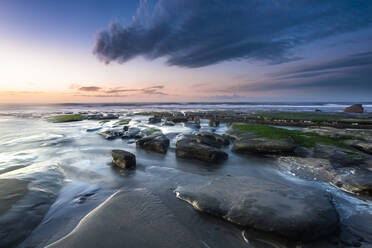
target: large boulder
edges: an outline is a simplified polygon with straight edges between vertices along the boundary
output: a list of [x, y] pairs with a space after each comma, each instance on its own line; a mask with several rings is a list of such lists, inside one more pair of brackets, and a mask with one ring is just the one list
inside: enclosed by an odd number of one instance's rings
[[364, 108], [363, 108], [362, 104], [354, 104], [344, 109], [344, 112], [355, 113], [362, 113], [364, 112]]
[[144, 149], [149, 150], [156, 152], [165, 154], [166, 153], [170, 143], [170, 140], [164, 135], [160, 133], [155, 133], [151, 135], [137, 140], [136, 145]]
[[112, 150], [112, 158], [113, 158], [112, 162], [117, 166], [121, 168], [132, 168], [136, 166], [136, 159], [135, 155], [129, 152], [122, 150]]
[[176, 142], [176, 156], [181, 158], [192, 159], [215, 163], [220, 162], [227, 159], [228, 158], [228, 154], [216, 148], [201, 144], [188, 139], [182, 139]]
[[244, 139], [237, 140], [234, 144], [232, 150], [239, 153], [249, 153], [272, 154], [292, 154], [296, 148], [296, 144], [294, 143], [292, 139], [288, 138], [275, 140], [271, 139], [261, 138], [242, 138]]
[[205, 137], [211, 139], [224, 145], [228, 145], [230, 144], [229, 139], [221, 135], [215, 134], [216, 133], [205, 132], [202, 132], [195, 134], [202, 137]]
[[262, 231], [275, 233], [294, 240], [308, 241], [333, 234], [338, 228], [338, 215], [327, 193], [313, 188], [301, 187], [294, 185], [289, 185], [282, 183], [277, 183], [253, 177], [219, 177], [203, 185], [191, 185], [183, 187], [178, 187], [175, 191], [177, 197], [188, 202], [197, 210], [221, 217], [245, 228], [251, 228]]
[[338, 187], [347, 192], [357, 194], [372, 196], [372, 173], [370, 170], [359, 168], [343, 168], [345, 169], [339, 170], [339, 174], [332, 180], [332, 184]]

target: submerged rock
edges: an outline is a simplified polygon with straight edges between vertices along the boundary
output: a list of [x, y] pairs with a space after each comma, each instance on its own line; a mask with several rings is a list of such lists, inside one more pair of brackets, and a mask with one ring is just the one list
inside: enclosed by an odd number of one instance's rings
[[344, 109], [344, 112], [355, 113], [362, 113], [364, 112], [364, 108], [363, 108], [362, 104], [354, 104]]
[[164, 135], [160, 133], [155, 133], [151, 135], [137, 140], [136, 145], [144, 149], [149, 150], [156, 152], [165, 154], [166, 153], [170, 143], [170, 140]]
[[183, 140], [179, 140], [176, 144], [176, 156], [182, 158], [190, 159], [194, 159], [209, 162], [213, 162], [215, 163], [220, 162], [227, 159], [228, 158], [228, 154], [216, 148], [194, 142], [191, 140], [185, 139], [181, 139]]
[[229, 145], [230, 143], [229, 139], [228, 138], [221, 135], [215, 134], [216, 133], [205, 132], [202, 132], [195, 134], [202, 137], [206, 137], [222, 144], [223, 145]]
[[117, 166], [121, 168], [132, 168], [136, 166], [136, 159], [135, 155], [129, 152], [122, 150], [112, 150], [112, 153], [113, 163]]
[[339, 171], [339, 175], [335, 176], [333, 180], [332, 179], [332, 184], [350, 193], [372, 196], [372, 173], [370, 170], [359, 168], [345, 168]]
[[301, 188], [273, 182], [252, 177], [220, 177], [204, 185], [192, 185], [184, 187], [178, 187], [175, 191], [177, 197], [188, 202], [196, 209], [225, 219], [246, 228], [252, 228], [262, 231], [275, 233], [294, 240], [308, 241], [333, 234], [338, 228], [338, 215], [327, 194], [313, 188]]
[[232, 151], [240, 153], [250, 153], [273, 154], [292, 154], [296, 148], [296, 144], [292, 141], [294, 140], [288, 138], [275, 140], [263, 138], [256, 138], [248, 139], [244, 138], [235, 142]]

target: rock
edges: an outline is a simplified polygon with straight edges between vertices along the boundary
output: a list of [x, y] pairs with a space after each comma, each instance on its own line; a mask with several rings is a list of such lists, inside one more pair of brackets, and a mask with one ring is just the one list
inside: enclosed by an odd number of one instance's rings
[[309, 241], [330, 235], [338, 230], [338, 215], [329, 198], [328, 193], [313, 188], [294, 185], [290, 186], [283, 183], [277, 183], [253, 177], [219, 177], [203, 185], [193, 185], [182, 187], [178, 187], [175, 191], [177, 197], [188, 202], [197, 210], [221, 217], [245, 228], [252, 228], [258, 230], [277, 234], [293, 240]]
[[176, 124], [172, 121], [166, 120], [164, 123], [164, 125], [169, 126], [173, 126]]
[[353, 214], [345, 220], [343, 224], [342, 223], [342, 228], [340, 236], [341, 242], [349, 246], [360, 247], [372, 247], [372, 229], [371, 225], [372, 221], [372, 215], [368, 212], [358, 212], [360, 213]]
[[117, 137], [111, 133], [112, 132], [106, 131], [104, 132], [99, 132], [98, 134], [102, 136], [106, 139], [109, 140], [111, 140]]
[[341, 170], [339, 170], [339, 174], [332, 180], [332, 184], [338, 187], [347, 192], [357, 194], [372, 196], [372, 173], [370, 170], [359, 168], [344, 168]]
[[130, 139], [134, 138], [135, 139], [142, 138], [143, 136], [143, 134], [142, 134], [140, 129], [135, 127], [131, 127], [127, 130], [129, 131], [124, 132], [123, 136], [121, 137], [124, 139]]
[[102, 127], [93, 127], [91, 128], [87, 128], [86, 131], [88, 132], [92, 132], [100, 130]]
[[228, 145], [230, 144], [229, 139], [221, 135], [215, 134], [216, 133], [204, 132], [199, 132], [201, 133], [197, 133], [196, 135], [209, 138], [209, 139], [213, 139], [215, 141], [220, 143], [224, 145]]
[[220, 121], [219, 120], [215, 120], [211, 119], [209, 122], [209, 126], [212, 127], [218, 127], [220, 123]]
[[336, 169], [332, 165], [329, 160], [325, 159], [315, 158], [288, 157], [287, 157], [279, 157], [278, 161], [280, 168], [290, 172], [301, 178], [306, 179], [312, 180], [314, 179], [329, 182], [334, 178], [336, 174]]
[[372, 142], [356, 142], [352, 144], [352, 148], [353, 147], [366, 153], [371, 154], [372, 154]]
[[194, 159], [203, 161], [217, 163], [227, 159], [228, 158], [228, 154], [215, 148], [200, 144], [187, 139], [183, 139], [176, 142], [176, 156], [182, 158], [190, 159]]
[[273, 154], [291, 154], [295, 151], [296, 146], [292, 139], [287, 138], [285, 139], [272, 140], [264, 138], [255, 138], [249, 139], [245, 138], [239, 140], [234, 143], [232, 150], [239, 153], [250, 153]]
[[188, 118], [184, 116], [174, 116], [170, 117], [166, 117], [168, 118], [165, 120], [175, 123], [188, 122]]
[[314, 147], [312, 156], [316, 158], [322, 158], [330, 160], [333, 164], [343, 167], [344, 166], [357, 165], [362, 164], [365, 160], [365, 158], [361, 157], [357, 157], [361, 155], [351, 151], [342, 148], [331, 146], [323, 145], [319, 145], [319, 144]]
[[213, 139], [204, 136], [192, 135], [183, 135], [185, 140], [186, 139], [187, 139], [193, 142], [194, 142], [205, 145], [217, 148], [221, 148], [222, 146], [222, 144], [218, 142]]
[[344, 109], [344, 112], [355, 113], [362, 113], [364, 112], [364, 108], [363, 108], [362, 104], [353, 104], [353, 105]]
[[137, 140], [136, 145], [144, 149], [149, 150], [156, 152], [165, 154], [166, 153], [170, 143], [170, 141], [165, 135], [157, 133], [156, 133], [149, 136]]
[[149, 123], [152, 124], [160, 123], [162, 121], [161, 118], [157, 117], [150, 117], [149, 119]]
[[117, 166], [121, 168], [132, 168], [136, 166], [136, 159], [135, 155], [129, 152], [122, 150], [112, 150], [112, 153], [113, 163]]

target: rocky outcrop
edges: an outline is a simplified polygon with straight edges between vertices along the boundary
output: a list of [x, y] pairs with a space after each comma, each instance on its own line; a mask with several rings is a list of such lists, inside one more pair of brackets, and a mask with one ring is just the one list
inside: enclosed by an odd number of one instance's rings
[[160, 133], [155, 133], [151, 135], [137, 140], [136, 145], [144, 149], [156, 152], [165, 154], [166, 153], [170, 143], [170, 140], [164, 135]]
[[228, 158], [228, 154], [216, 148], [201, 144], [200, 144], [186, 138], [179, 140], [176, 144], [176, 156], [182, 158], [199, 160], [208, 162], [217, 163], [227, 159]]
[[217, 142], [222, 144], [223, 145], [229, 145], [230, 143], [229, 139], [228, 138], [221, 135], [219, 135], [214, 133], [206, 132], [202, 132], [195, 134], [202, 137], [205, 137], [213, 140]]
[[363, 108], [362, 104], [354, 104], [344, 109], [344, 112], [355, 113], [362, 113], [364, 112], [364, 108]]
[[129, 152], [122, 150], [112, 150], [112, 158], [113, 158], [112, 162], [117, 166], [121, 168], [134, 168], [136, 165], [136, 159], [135, 155]]
[[262, 231], [278, 234], [293, 240], [297, 240], [308, 241], [333, 234], [338, 228], [338, 215], [327, 194], [313, 188], [301, 187], [301, 191], [296, 185], [288, 185], [281, 183], [277, 183], [253, 177], [219, 177], [203, 185], [191, 185], [182, 187], [178, 187], [175, 191], [177, 197], [188, 202], [197, 210], [221, 217], [245, 228], [251, 228]]
[[332, 184], [340, 188], [345, 191], [352, 193], [357, 194], [372, 196], [372, 173], [370, 170], [358, 168], [343, 168], [342, 171], [340, 170], [338, 175], [332, 180]]
[[270, 154], [292, 154], [296, 148], [296, 144], [290, 138], [274, 140], [270, 139], [262, 138], [243, 138], [236, 141], [233, 146], [232, 151], [240, 153], [249, 153]]

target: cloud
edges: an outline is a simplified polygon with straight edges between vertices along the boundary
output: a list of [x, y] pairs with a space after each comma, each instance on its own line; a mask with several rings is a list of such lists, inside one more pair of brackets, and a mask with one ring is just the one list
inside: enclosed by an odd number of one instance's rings
[[101, 89], [101, 87], [93, 86], [90, 86], [86, 87], [81, 87], [80, 86], [79, 91], [84, 91], [93, 92], [100, 91]]
[[101, 97], [117, 97], [145, 95], [167, 95], [167, 94], [159, 90], [165, 89], [163, 85], [154, 85], [156, 86], [151, 86], [143, 88], [124, 88], [120, 87], [112, 88], [104, 88], [95, 86], [91, 86], [83, 87], [78, 88], [78, 91], [85, 92], [92, 92], [96, 93], [99, 92], [99, 94], [82, 94], [78, 93], [75, 95], [80, 96]]
[[98, 33], [93, 53], [101, 60], [107, 63], [114, 61], [124, 63], [138, 56], [143, 56], [150, 60], [162, 57], [166, 58], [167, 64], [190, 68], [206, 66], [228, 60], [247, 59], [261, 60], [270, 63], [281, 63], [300, 59], [292, 52], [294, 47], [319, 39], [357, 30], [369, 26], [372, 22], [372, 2], [367, 0], [249, 0], [162, 0], [152, 1], [140, 0], [138, 11], [129, 25], [125, 25], [115, 22], [109, 28]]
[[337, 59], [306, 65], [306, 64], [288, 68], [286, 71], [282, 69], [280, 73], [268, 74], [269, 78], [264, 81], [242, 84], [219, 90], [226, 92], [247, 92], [270, 91], [284, 91], [293, 90], [298, 92], [307, 93], [314, 91], [322, 93], [327, 92], [329, 95], [343, 93], [352, 94], [354, 93], [372, 96], [372, 85], [371, 81], [372, 75], [372, 52], [364, 52], [350, 55]]

